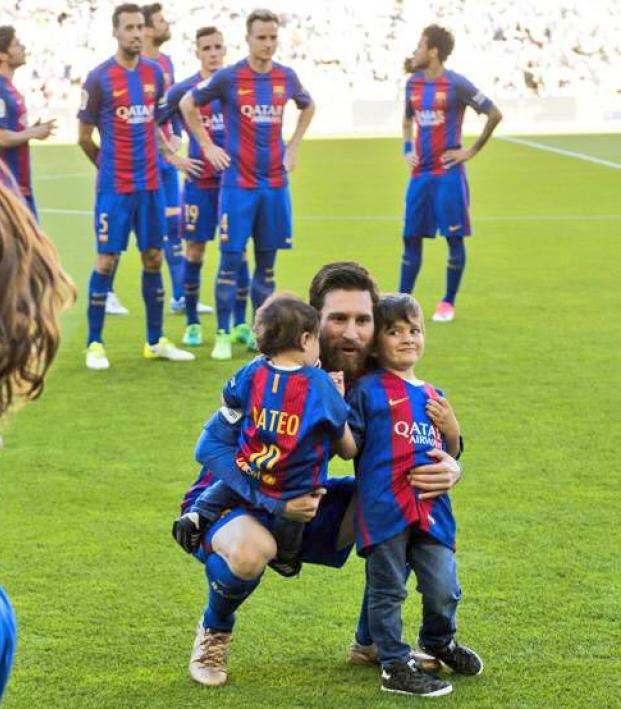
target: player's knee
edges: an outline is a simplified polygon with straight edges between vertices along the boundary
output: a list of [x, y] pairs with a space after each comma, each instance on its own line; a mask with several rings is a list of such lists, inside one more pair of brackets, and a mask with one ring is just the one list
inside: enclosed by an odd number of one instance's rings
[[233, 545], [228, 551], [227, 556], [227, 560], [232, 571], [241, 578], [246, 579], [252, 579], [260, 576], [268, 562], [276, 556], [276, 545], [273, 539], [265, 535], [266, 538], [256, 539], [252, 544], [248, 544], [248, 540], [238, 544]]
[[100, 274], [108, 276], [112, 275], [114, 269], [119, 257], [118, 254], [99, 254], [97, 258], [96, 265], [96, 269]]
[[191, 242], [186, 243], [186, 256], [187, 260], [194, 263], [198, 263], [202, 261], [205, 249], [205, 245], [203, 243]]
[[162, 250], [150, 248], [146, 250], [142, 253], [142, 260], [145, 270], [154, 271], [160, 270], [162, 264], [163, 254]]

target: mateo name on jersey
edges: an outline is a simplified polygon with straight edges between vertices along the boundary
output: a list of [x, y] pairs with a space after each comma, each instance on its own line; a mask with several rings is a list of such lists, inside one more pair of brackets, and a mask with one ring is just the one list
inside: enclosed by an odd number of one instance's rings
[[141, 104], [134, 104], [136, 105], [124, 106], [119, 106], [115, 112], [117, 117], [131, 124], [135, 124], [148, 123], [153, 121], [154, 113], [154, 107]]
[[441, 125], [445, 122], [445, 112], [441, 110], [422, 109], [424, 110], [415, 110], [416, 123], [421, 127], [431, 127]]
[[250, 119], [255, 123], [282, 123], [283, 106], [277, 106], [264, 104], [258, 105], [242, 104], [240, 107], [241, 114]]

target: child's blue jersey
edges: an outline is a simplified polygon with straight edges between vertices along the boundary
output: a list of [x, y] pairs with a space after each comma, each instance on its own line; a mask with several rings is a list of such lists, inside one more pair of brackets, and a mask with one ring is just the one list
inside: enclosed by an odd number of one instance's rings
[[331, 443], [342, 437], [347, 419], [349, 408], [329, 377], [323, 370], [306, 366], [291, 370], [275, 367], [265, 358], [260, 358], [239, 370], [227, 384], [223, 393], [224, 405], [231, 409], [241, 410], [243, 417], [236, 462], [242, 473], [248, 476], [262, 493], [275, 498], [289, 499], [305, 494], [322, 486], [326, 479]]
[[428, 399], [442, 396], [442, 392], [425, 383], [410, 383], [383, 368], [361, 378], [347, 398], [351, 407], [349, 423], [359, 451], [355, 464], [358, 502], [355, 524], [358, 551], [363, 554], [373, 545], [393, 537], [410, 525], [414, 525], [450, 548], [455, 547], [455, 523], [448, 494], [428, 500], [419, 500], [420, 491], [412, 487], [407, 479], [407, 473], [416, 466], [435, 462], [426, 455], [431, 448], [445, 449], [445, 444], [440, 433], [430, 420], [425, 409]]

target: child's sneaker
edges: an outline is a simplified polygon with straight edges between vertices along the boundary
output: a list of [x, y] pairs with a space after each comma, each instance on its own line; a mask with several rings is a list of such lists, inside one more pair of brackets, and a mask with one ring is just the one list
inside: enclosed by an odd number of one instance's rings
[[410, 659], [406, 662], [395, 662], [383, 667], [381, 675], [381, 690], [389, 692], [426, 697], [440, 696], [448, 694], [452, 691], [452, 685], [429, 674], [422, 672], [417, 666], [414, 659]]
[[438, 649], [431, 649], [425, 646], [420, 646], [424, 653], [439, 660], [445, 668], [459, 674], [471, 676], [475, 676], [480, 675], [483, 670], [483, 663], [481, 659], [474, 651], [467, 647], [458, 644], [454, 639], [449, 644], [442, 648]]

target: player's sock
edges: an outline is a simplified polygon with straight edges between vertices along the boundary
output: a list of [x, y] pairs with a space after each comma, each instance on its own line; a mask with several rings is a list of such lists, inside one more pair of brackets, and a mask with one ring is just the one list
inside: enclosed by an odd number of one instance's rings
[[87, 313], [88, 323], [88, 333], [87, 346], [94, 342], [102, 342], [102, 333], [105, 315], [105, 306], [107, 294], [111, 285], [112, 276], [109, 274], [102, 274], [93, 269], [89, 283], [89, 300]]
[[230, 632], [234, 624], [234, 612], [240, 606], [259, 584], [261, 576], [248, 580], [240, 578], [233, 573], [224, 559], [216, 553], [211, 553], [208, 557], [206, 563], [206, 572], [209, 583], [209, 591], [208, 604], [204, 614], [203, 626], [212, 630], [223, 632]]
[[197, 306], [200, 288], [200, 274], [202, 266], [202, 261], [196, 262], [190, 261], [184, 257], [184, 289], [187, 323], [189, 325], [201, 323], [197, 311]]
[[179, 236], [179, 215], [167, 216], [167, 223], [168, 235], [164, 242], [165, 257], [169, 268], [172, 286], [172, 294], [176, 301], [184, 295], [183, 272], [183, 248], [181, 240]]
[[142, 293], [145, 305], [147, 330], [147, 339], [149, 344], [156, 344], [162, 336], [163, 326], [163, 311], [164, 291], [162, 275], [160, 271], [154, 272], [142, 271]]
[[362, 601], [358, 620], [355, 632], [355, 638], [358, 643], [362, 645], [370, 645], [373, 641], [371, 637], [368, 618], [368, 592], [366, 582]]
[[112, 270], [110, 274], [110, 279], [109, 292], [113, 292], [114, 290], [114, 282], [118, 269], [120, 262], [120, 257], [115, 260]]
[[217, 316], [217, 329], [229, 333], [230, 331], [230, 322], [235, 303], [236, 291], [236, 280], [243, 256], [242, 252], [225, 252], [221, 254], [220, 263], [216, 278], [215, 287], [215, 297]]
[[274, 269], [277, 251], [259, 251], [255, 252], [255, 269], [250, 288], [250, 292], [254, 313], [258, 309], [267, 298], [274, 292], [275, 285]]
[[247, 259], [244, 254], [243, 260], [237, 274], [237, 278], [236, 293], [234, 309], [234, 325], [236, 326], [246, 322], [247, 302], [249, 291], [249, 269]]
[[399, 292], [408, 294], [412, 292], [422, 263], [422, 247], [423, 241], [421, 237], [414, 237], [404, 240], [404, 250], [402, 258], [400, 279]]
[[447, 302], [453, 305], [459, 288], [466, 262], [466, 254], [464, 241], [463, 237], [449, 237], [447, 240], [449, 251], [446, 276], [446, 292], [443, 301]]

